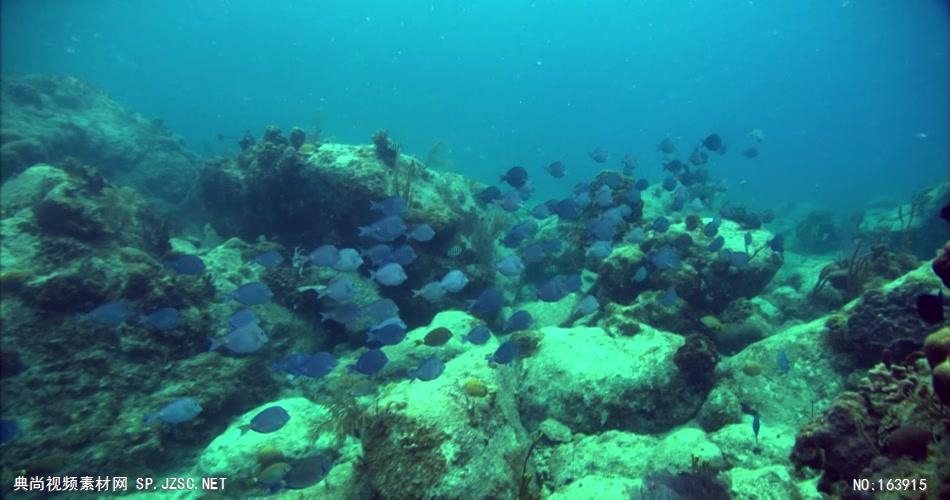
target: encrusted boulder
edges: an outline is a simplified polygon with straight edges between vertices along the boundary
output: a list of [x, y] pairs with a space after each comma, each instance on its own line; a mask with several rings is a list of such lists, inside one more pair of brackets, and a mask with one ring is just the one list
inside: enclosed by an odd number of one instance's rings
[[694, 415], [702, 403], [703, 396], [692, 389], [673, 362], [676, 351], [683, 343], [682, 337], [645, 326], [634, 338], [608, 336], [601, 328], [543, 328], [540, 344], [536, 353], [524, 361], [524, 372], [519, 401], [523, 420], [528, 426], [535, 425], [552, 417], [568, 426], [575, 432], [596, 433], [606, 429], [618, 429], [639, 432], [661, 432], [686, 421]]
[[4, 75], [0, 91], [0, 104], [4, 110], [0, 138], [0, 159], [3, 166], [2, 175], [4, 180], [35, 164], [45, 162], [59, 165], [68, 157], [73, 157], [84, 163], [96, 165], [106, 178], [118, 185], [134, 187], [162, 208], [171, 209], [186, 197], [199, 171], [199, 159], [158, 120], [149, 120], [136, 113], [129, 111], [87, 82], [71, 76], [28, 75], [17, 76]]
[[[452, 497], [463, 491], [474, 498], [504, 498], [516, 495], [521, 485], [521, 474], [531, 442], [521, 425], [514, 396], [517, 366], [489, 367], [484, 357], [484, 349], [473, 349], [445, 362], [445, 372], [433, 381], [406, 380], [390, 386], [378, 400], [378, 410], [368, 413], [362, 440], [366, 474], [375, 492], [387, 498], [433, 498]], [[479, 380], [488, 388], [487, 392], [472, 390], [472, 378]]]

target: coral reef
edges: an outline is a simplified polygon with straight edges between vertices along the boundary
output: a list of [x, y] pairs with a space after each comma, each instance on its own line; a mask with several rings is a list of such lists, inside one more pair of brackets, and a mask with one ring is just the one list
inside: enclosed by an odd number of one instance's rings
[[177, 211], [177, 204], [187, 196], [199, 171], [199, 160], [185, 145], [157, 120], [150, 120], [129, 111], [88, 83], [75, 77], [38, 75], [13, 76], [5, 74], [0, 87], [0, 105], [3, 109], [0, 139], [0, 163], [4, 180], [37, 163], [59, 164], [68, 157], [75, 157], [82, 163], [95, 165], [105, 178], [119, 186], [133, 187], [155, 204], [161, 212]]
[[790, 458], [797, 468], [808, 467], [822, 472], [818, 486], [821, 491], [841, 498], [862, 498], [862, 493], [852, 490], [851, 481], [857, 477], [903, 477], [928, 478], [927, 491], [939, 492], [950, 490], [945, 479], [950, 476], [950, 443], [946, 438], [948, 414], [936, 399], [929, 378], [929, 368], [921, 359], [907, 365], [893, 365], [890, 369], [879, 363], [860, 381], [857, 392], [848, 391], [840, 394], [820, 416], [803, 427], [797, 437]]
[[914, 308], [914, 302], [917, 295], [929, 291], [933, 281], [909, 278], [901, 281], [898, 286], [867, 291], [849, 312], [846, 327], [833, 329], [829, 339], [832, 347], [853, 359], [857, 366], [868, 367], [879, 361], [882, 349], [890, 348], [903, 356], [921, 347], [924, 339], [928, 332], [928, 326], [919, 319]]

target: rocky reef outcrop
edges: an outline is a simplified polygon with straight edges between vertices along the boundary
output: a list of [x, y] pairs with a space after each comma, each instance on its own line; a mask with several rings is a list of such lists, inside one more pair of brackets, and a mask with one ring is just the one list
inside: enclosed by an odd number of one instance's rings
[[186, 198], [199, 173], [200, 161], [160, 120], [147, 118], [128, 110], [87, 82], [72, 76], [28, 75], [19, 76], [5, 75], [0, 83], [0, 105], [3, 109], [0, 125], [0, 162], [4, 181], [36, 163], [58, 164], [70, 156], [85, 164], [95, 165], [105, 178], [117, 185], [131, 187], [156, 204], [160, 211], [171, 211]]

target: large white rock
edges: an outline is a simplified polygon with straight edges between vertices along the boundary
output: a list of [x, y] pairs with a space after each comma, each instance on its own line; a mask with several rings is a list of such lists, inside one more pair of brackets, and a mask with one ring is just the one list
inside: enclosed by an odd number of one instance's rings
[[[393, 498], [458, 498], [460, 494], [468, 498], [505, 498], [518, 490], [520, 480], [515, 469], [521, 467], [530, 442], [520, 422], [515, 401], [515, 393], [518, 365], [490, 367], [483, 356], [494, 349], [490, 346], [473, 347], [445, 362], [445, 372], [438, 378], [429, 382], [404, 380], [389, 386], [380, 397], [377, 412], [371, 415], [363, 441], [367, 475], [377, 491]], [[485, 398], [468, 397], [460, 388], [469, 377], [485, 382], [491, 391]]]
[[553, 418], [567, 425], [575, 432], [596, 433], [606, 429], [620, 429], [646, 433], [662, 432], [690, 419], [702, 404], [702, 397], [688, 388], [673, 361], [674, 354], [683, 343], [683, 337], [642, 325], [641, 331], [633, 337], [611, 337], [599, 328], [542, 328], [542, 338], [538, 351], [524, 361], [525, 372], [520, 394], [521, 417], [529, 427], [548, 418]]

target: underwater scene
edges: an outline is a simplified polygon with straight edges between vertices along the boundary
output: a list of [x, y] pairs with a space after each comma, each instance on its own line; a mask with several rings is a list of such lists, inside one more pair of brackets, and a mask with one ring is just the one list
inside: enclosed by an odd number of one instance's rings
[[3, 498], [334, 499], [950, 499], [950, 153], [947, 2], [938, 0], [502, 1], [4, 0], [0, 5], [0, 174], [0, 494]]

